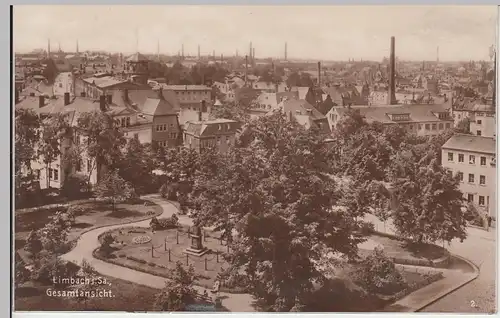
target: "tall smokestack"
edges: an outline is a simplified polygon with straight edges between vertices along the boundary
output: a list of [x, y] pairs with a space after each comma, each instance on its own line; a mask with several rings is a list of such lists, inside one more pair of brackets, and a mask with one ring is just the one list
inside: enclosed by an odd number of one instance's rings
[[201, 58], [200, 49], [200, 45], [198, 45], [198, 60], [202, 59]]
[[248, 57], [246, 54], [245, 59], [245, 86], [247, 86], [247, 82], [248, 70]]
[[318, 88], [322, 87], [321, 86], [321, 62], [318, 62]]
[[253, 53], [252, 45], [252, 42], [250, 42], [249, 54], [248, 54], [250, 57], [251, 60]]
[[222, 64], [224, 60], [223, 58], [223, 54], [221, 54], [221, 62], [220, 60], [221, 64]]
[[285, 42], [285, 47], [284, 56], [285, 62], [287, 59], [287, 42]]
[[437, 63], [439, 63], [439, 46], [437, 46]]
[[50, 58], [51, 50], [50, 43], [50, 39], [48, 39], [48, 43], [47, 52], [48, 58]]
[[251, 49], [253, 50], [252, 53], [252, 61], [255, 62], [255, 48]]
[[183, 43], [181, 47], [182, 59], [184, 59], [184, 47]]
[[391, 40], [390, 56], [389, 73], [389, 87], [387, 99], [387, 104], [392, 105], [396, 104], [395, 91], [395, 37], [393, 36], [392, 35]]

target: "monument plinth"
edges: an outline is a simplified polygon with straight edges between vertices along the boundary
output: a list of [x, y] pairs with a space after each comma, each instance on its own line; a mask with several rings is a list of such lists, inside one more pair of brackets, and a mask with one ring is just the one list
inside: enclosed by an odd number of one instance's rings
[[209, 251], [206, 247], [203, 246], [202, 239], [202, 235], [201, 228], [197, 226], [194, 226], [194, 227], [190, 229], [191, 246], [190, 247], [185, 249], [184, 253], [195, 256], [199, 257], [204, 255], [205, 254]]

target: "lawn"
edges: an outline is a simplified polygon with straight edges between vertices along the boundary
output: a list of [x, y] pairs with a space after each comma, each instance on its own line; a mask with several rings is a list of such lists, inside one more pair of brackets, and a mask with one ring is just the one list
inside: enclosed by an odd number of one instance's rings
[[[384, 248], [384, 252], [389, 258], [406, 259], [410, 261], [435, 260], [445, 255], [446, 251], [445, 249], [439, 246], [431, 244], [422, 244], [418, 245], [409, 243], [405, 241], [384, 236], [376, 235], [369, 235], [368, 239], [376, 244], [381, 244]], [[373, 251], [360, 248], [359, 255], [363, 257], [371, 253]]]
[[[95, 226], [103, 226], [131, 222], [143, 219], [148, 216], [146, 212], [151, 211], [156, 215], [163, 213], [160, 206], [148, 201], [148, 206], [143, 205], [145, 201], [141, 200], [133, 204], [117, 204], [115, 211], [113, 211], [111, 205], [107, 203], [98, 201], [89, 203], [81, 204], [81, 206], [87, 208], [87, 213], [75, 217], [75, 223], [70, 230], [68, 238], [70, 241], [76, 238], [83, 232]], [[43, 227], [50, 221], [52, 216], [59, 210], [64, 210], [64, 208], [52, 208], [26, 212], [15, 212], [15, 249], [19, 250], [23, 248], [27, 237], [31, 230], [37, 230]]]
[[[191, 239], [188, 237], [187, 228], [183, 228], [179, 231], [175, 229], [157, 231], [153, 234], [151, 230], [147, 228], [142, 228], [126, 227], [109, 232], [118, 243], [112, 245], [115, 249], [111, 257], [111, 262], [127, 267], [164, 277], [169, 277], [169, 274], [178, 260], [184, 265], [188, 264], [193, 266], [196, 272], [200, 277], [197, 284], [204, 286], [212, 287], [218, 274], [222, 268], [227, 267], [222, 255], [227, 251], [227, 247], [221, 244], [220, 240], [212, 237], [208, 237], [212, 232], [208, 233], [203, 243], [210, 251], [204, 255], [199, 257], [185, 254], [184, 250], [191, 245]], [[152, 240], [141, 245], [132, 242], [133, 237], [146, 236]], [[152, 245], [154, 248], [153, 254], [151, 251]], [[177, 234], [178, 232], [178, 243], [177, 245]]]

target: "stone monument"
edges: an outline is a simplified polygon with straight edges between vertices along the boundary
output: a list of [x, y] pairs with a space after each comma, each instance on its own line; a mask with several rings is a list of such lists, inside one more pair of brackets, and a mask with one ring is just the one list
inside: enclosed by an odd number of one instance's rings
[[190, 228], [191, 247], [186, 248], [184, 252], [191, 255], [199, 257], [202, 256], [208, 252], [207, 248], [203, 246], [202, 239], [203, 241], [201, 228], [196, 225]]

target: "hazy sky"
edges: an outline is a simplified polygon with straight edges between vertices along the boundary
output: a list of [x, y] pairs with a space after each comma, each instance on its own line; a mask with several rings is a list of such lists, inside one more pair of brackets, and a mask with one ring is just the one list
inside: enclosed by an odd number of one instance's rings
[[235, 54], [237, 49], [240, 55], [248, 54], [250, 41], [255, 48], [256, 57], [284, 57], [284, 43], [288, 42], [288, 58], [297, 58], [344, 60], [350, 58], [379, 60], [389, 55], [390, 36], [396, 36], [396, 54], [400, 59], [423, 60], [436, 60], [438, 45], [440, 60], [489, 60], [489, 47], [496, 42], [497, 7], [493, 6], [284, 6], [160, 6], [137, 5], [121, 6], [116, 5], [84, 6], [69, 5], [63, 6], [50, 6], [16, 5], [14, 9], [13, 33], [15, 50], [20, 52], [47, 47], [47, 38], [51, 39], [52, 50], [57, 50], [60, 42], [62, 50], [74, 51], [78, 39], [80, 51], [96, 49], [125, 53], [139, 51], [145, 53], [156, 53], [159, 40], [161, 53], [177, 54], [183, 43], [185, 54], [196, 55], [198, 43], [203, 54]]

